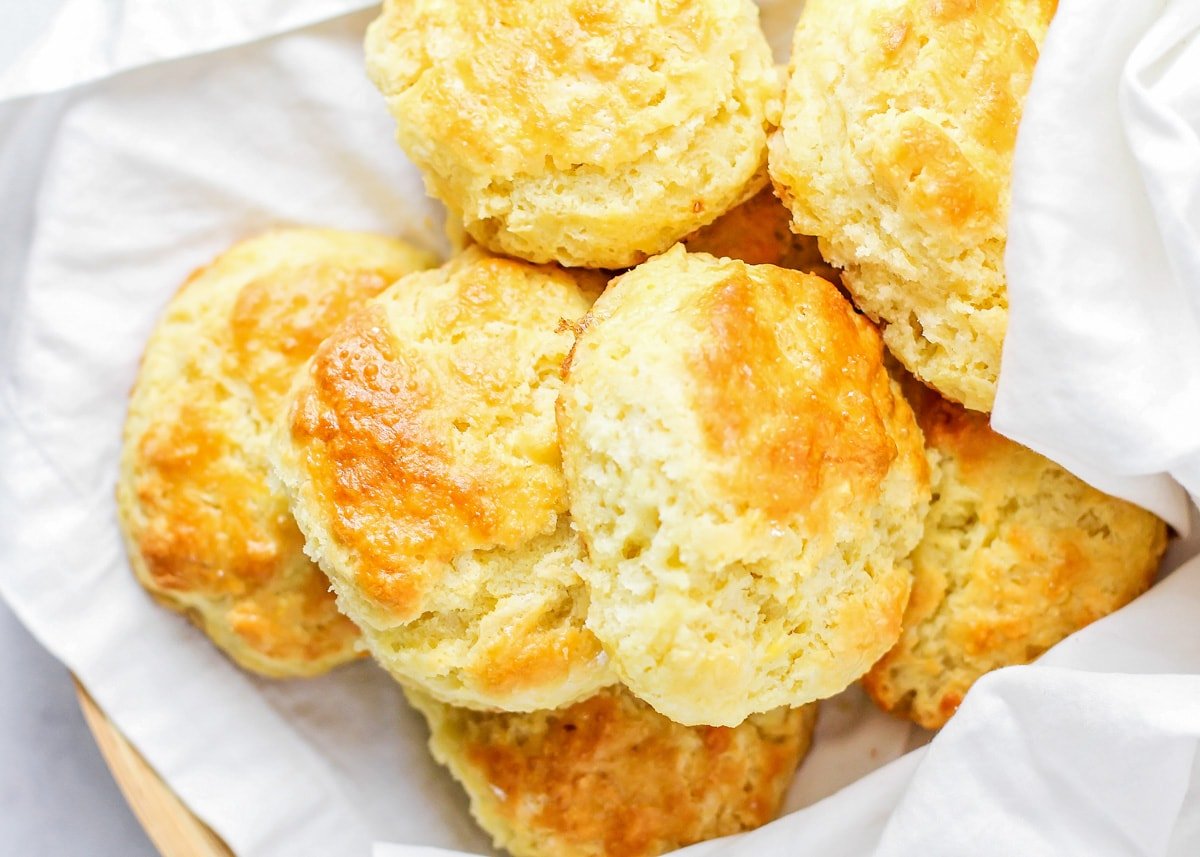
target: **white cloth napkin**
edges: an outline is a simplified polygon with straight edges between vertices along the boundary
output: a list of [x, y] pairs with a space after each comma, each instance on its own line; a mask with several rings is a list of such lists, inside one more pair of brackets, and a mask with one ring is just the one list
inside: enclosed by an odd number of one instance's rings
[[[485, 853], [487, 842], [467, 816], [462, 796], [423, 748], [424, 729], [385, 676], [364, 662], [315, 681], [267, 682], [240, 673], [183, 620], [154, 606], [131, 579], [116, 529], [112, 486], [125, 402], [144, 339], [171, 293], [190, 271], [242, 236], [277, 223], [296, 222], [387, 231], [442, 248], [439, 210], [424, 197], [418, 175], [392, 142], [391, 120], [362, 72], [360, 39], [370, 13], [348, 14], [360, 0], [177, 4], [129, 0], [69, 0], [51, 32], [0, 81], [0, 280], [0, 591], [43, 643], [69, 666], [171, 787], [242, 856], [366, 854], [373, 840]], [[1200, 569], [1193, 564], [1124, 612], [1073, 637], [1034, 668], [1011, 670], [982, 683], [931, 748], [895, 759], [925, 735], [879, 713], [854, 689], [825, 705], [813, 750], [787, 800], [790, 815], [754, 834], [694, 847], [702, 855], [863, 854], [919, 844], [931, 853], [982, 853], [981, 830], [992, 853], [1039, 853], [1029, 839], [1042, 834], [1047, 849], [1103, 816], [1127, 838], [1110, 853], [1194, 854], [1200, 819], [1168, 819], [1190, 782], [1167, 757], [1194, 757], [1195, 683], [1185, 674], [1200, 673]], [[1116, 391], [1103, 411], [1077, 405], [1046, 434], [1041, 398], [1022, 399], [1009, 371], [1023, 360], [1061, 378], [1075, 377], [1070, 348], [1050, 353], [1065, 333], [1021, 334], [1050, 285], [1027, 278], [1032, 310], [1014, 287], [1014, 321], [1001, 384], [1004, 431], [1057, 456], [1106, 489], [1140, 500], [1183, 527], [1185, 509], [1165, 459], [1142, 460], [1130, 423], [1149, 418], [1141, 411], [1114, 422]], [[1104, 4], [1063, 3], [1031, 101], [1032, 116], [1072, 41], [1059, 35]], [[798, 2], [763, 3], [772, 43], [785, 47]], [[1139, 306], [1144, 293], [1121, 292], [1119, 271], [1142, 266], [1142, 251], [1132, 256], [1111, 253], [1112, 299]], [[1086, 301], [1058, 321], [1103, 330], [1108, 303]], [[1121, 756], [1097, 752], [1125, 739], [1144, 763], [1126, 783]], [[1172, 838], [1193, 844], [1193, 852], [1129, 849]], [[1173, 363], [1154, 383], [1185, 385], [1184, 363]], [[1085, 45], [1094, 71], [1121, 60]], [[1026, 125], [1017, 161], [1023, 170], [1034, 141]], [[1013, 232], [1033, 211], [1018, 193]], [[1075, 214], [1093, 194], [1062, 205]], [[1076, 109], [1081, 124], [1101, 114]], [[1108, 443], [1125, 455], [1096, 453]]]
[[191, 0], [185, 3], [165, 3], [160, 0], [57, 0], [59, 7], [49, 28], [0, 75], [0, 97], [52, 92], [161, 61], [213, 51], [233, 45], [247, 43], [375, 5], [365, 0], [257, 0], [239, 3], [226, 0]]
[[993, 424], [999, 431], [1069, 467], [1103, 489], [1135, 499], [1180, 527], [1181, 496], [1161, 474], [1169, 474], [1200, 497], [1200, 4], [1193, 0], [1061, 0], [1025, 108], [1017, 144], [1006, 262], [1011, 310]]

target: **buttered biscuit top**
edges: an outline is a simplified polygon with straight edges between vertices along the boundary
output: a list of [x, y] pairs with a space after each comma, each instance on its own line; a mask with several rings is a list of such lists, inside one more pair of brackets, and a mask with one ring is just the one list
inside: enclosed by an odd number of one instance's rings
[[911, 579], [904, 558], [916, 543], [928, 498], [928, 476], [918, 428], [883, 368], [880, 336], [826, 280], [794, 271], [695, 254], [677, 247], [614, 280], [580, 327], [559, 405], [559, 424], [572, 513], [592, 560], [582, 568], [590, 589], [588, 624], [603, 642], [623, 683], [666, 716], [685, 724], [737, 725], [750, 713], [808, 702], [838, 692], [864, 672], [896, 640]]
[[600, 645], [583, 626], [587, 598], [577, 573], [586, 558], [569, 522], [554, 419], [561, 365], [572, 340], [562, 325], [583, 316], [604, 282], [600, 276], [499, 258], [473, 247], [440, 269], [405, 278], [345, 322], [317, 351], [277, 428], [275, 462], [311, 551], [331, 577], [343, 610], [360, 625], [371, 651], [395, 676], [453, 704], [519, 710], [555, 707], [586, 695], [611, 680]]
[[563, 0], [514, 3], [502, 0], [388, 0], [366, 39], [368, 70], [396, 118], [399, 142], [424, 174], [429, 191], [446, 204], [478, 242], [494, 250], [537, 262], [555, 261], [570, 266], [621, 268], [659, 252], [756, 192], [765, 182], [766, 132], [779, 111], [779, 81], [751, 0]]
[[386, 237], [316, 229], [285, 229], [240, 243], [192, 276], [170, 304], [147, 345], [128, 411], [117, 500], [131, 563], [140, 582], [162, 602], [189, 615], [239, 664], [266, 675], [310, 675], [357, 656], [355, 626], [337, 611], [326, 578], [303, 553], [303, 540], [289, 512], [286, 498], [271, 486], [266, 455], [270, 422], [279, 411], [296, 372], [342, 318], [404, 274], [434, 264], [431, 256]]

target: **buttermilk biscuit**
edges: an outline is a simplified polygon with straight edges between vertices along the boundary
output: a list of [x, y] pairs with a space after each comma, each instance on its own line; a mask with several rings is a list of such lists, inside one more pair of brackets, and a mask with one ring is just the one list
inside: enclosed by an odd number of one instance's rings
[[840, 272], [826, 262], [820, 254], [816, 237], [794, 234], [790, 228], [791, 214], [768, 186], [747, 201], [729, 211], [710, 224], [685, 237], [682, 242], [688, 251], [709, 253], [713, 256], [736, 259], [752, 264], [770, 264], [816, 275], [835, 283], [840, 283]]
[[903, 559], [918, 542], [929, 495], [927, 464], [914, 418], [883, 368], [880, 335], [825, 279], [772, 266], [754, 266], [675, 248], [615, 280], [582, 323], [559, 403], [558, 417], [573, 518], [588, 547], [591, 562], [582, 568], [591, 596], [588, 625], [600, 637], [623, 683], [663, 714], [683, 724], [737, 725], [750, 713], [806, 703], [836, 693], [865, 672], [896, 640], [912, 574]]
[[1150, 585], [1166, 543], [1166, 526], [1152, 514], [1093, 489], [1047, 459], [992, 432], [985, 417], [948, 402], [910, 379], [904, 386], [926, 437], [933, 470], [934, 494], [923, 537], [913, 555], [914, 583], [899, 642], [863, 679], [868, 692], [882, 708], [907, 717], [927, 728], [939, 728], [956, 710], [968, 688], [987, 671], [1032, 660], [1066, 636], [1126, 604]]
[[472, 814], [496, 843], [516, 857], [650, 857], [694, 843], [758, 827], [774, 818], [797, 765], [809, 749], [817, 705], [753, 715], [738, 727], [687, 727], [671, 722], [618, 685], [565, 709], [524, 714], [472, 712], [444, 705], [411, 691], [408, 698], [429, 722], [432, 755], [461, 783], [469, 796]]
[[766, 180], [766, 131], [779, 112], [781, 86], [751, 0], [452, 0], [388, 0], [365, 38], [368, 71], [397, 121], [399, 143], [424, 173], [429, 192], [444, 202], [477, 241], [493, 250], [533, 261], [602, 268], [624, 268], [662, 250], [756, 192]]
[[148, 342], [128, 410], [117, 491], [119, 515], [134, 573], [159, 601], [186, 614], [241, 666], [271, 676], [313, 675], [356, 656], [357, 631], [339, 612], [324, 575], [306, 558], [285, 498], [269, 485], [266, 447], [269, 427], [296, 372], [328, 332], [355, 307], [406, 273], [435, 263], [429, 255], [386, 237], [313, 229], [285, 229], [240, 243], [191, 277], [172, 302]]
[[583, 626], [588, 598], [575, 568], [584, 560], [582, 544], [570, 527], [553, 408], [561, 383], [560, 366], [572, 342], [562, 323], [582, 317], [604, 282], [600, 275], [498, 258], [472, 247], [440, 269], [406, 277], [351, 318], [324, 343], [292, 392], [293, 404], [278, 425], [273, 461], [292, 498], [292, 509], [314, 556], [331, 578], [341, 609], [361, 627], [370, 652], [396, 677], [453, 704], [514, 710], [552, 708], [587, 696], [612, 680], [599, 644]]
[[1056, 0], [808, 0], [796, 32], [781, 126], [770, 142], [770, 174], [800, 233], [818, 235], [824, 256], [843, 271], [843, 281], [860, 307], [881, 323], [886, 346], [915, 374], [947, 396], [975, 410], [991, 411], [1007, 319], [1007, 296], [1003, 261], [1010, 192], [1011, 159], [1022, 104], [1054, 6]]

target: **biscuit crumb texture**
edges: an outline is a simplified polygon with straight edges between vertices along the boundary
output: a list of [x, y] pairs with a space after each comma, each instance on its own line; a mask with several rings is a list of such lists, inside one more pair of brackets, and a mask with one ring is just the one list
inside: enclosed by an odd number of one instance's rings
[[513, 3], [505, 0], [388, 0], [366, 36], [367, 69], [397, 121], [399, 143], [424, 174], [429, 193], [443, 201], [475, 240], [492, 250], [532, 261], [596, 268], [624, 268], [659, 252], [753, 194], [766, 182], [766, 133], [780, 114], [781, 84], [758, 20], [757, 6], [749, 0], [562, 0]]
[[798, 272], [684, 252], [681, 245], [614, 280], [582, 325], [559, 402], [559, 426], [574, 523], [584, 538], [591, 561], [582, 568], [590, 590], [588, 625], [602, 641], [622, 682], [663, 714], [681, 723], [735, 726], [751, 713], [804, 704], [837, 693], [863, 674], [896, 640], [912, 576], [905, 558], [918, 541], [929, 495], [927, 463], [914, 418], [883, 368], [880, 335], [828, 281]]
[[356, 627], [337, 611], [326, 577], [303, 553], [303, 540], [290, 514], [286, 498], [270, 484], [267, 451], [269, 428], [298, 369], [342, 317], [406, 273], [435, 264], [432, 256], [386, 236], [298, 228], [277, 230], [242, 242], [193, 275], [169, 305], [149, 339], [129, 404], [117, 492], [119, 515], [133, 569], [140, 583], [163, 604], [185, 613], [242, 667], [270, 676], [314, 675], [358, 656]]
[[867, 691], [880, 706], [928, 728], [940, 728], [957, 709], [970, 686], [989, 670], [1028, 662], [1075, 631], [1125, 605], [1151, 585], [1167, 541], [1165, 524], [1147, 511], [1097, 491], [1047, 459], [992, 432], [985, 417], [950, 403], [910, 379], [905, 386], [927, 440], [934, 473], [934, 495], [923, 538], [913, 554], [914, 583], [899, 642], [863, 679]]
[[526, 714], [476, 712], [450, 707], [411, 691], [407, 697], [429, 722], [432, 755], [465, 787], [473, 815], [499, 846], [517, 857], [652, 857], [693, 843], [759, 827], [776, 816], [795, 769], [809, 749], [817, 705], [753, 715], [738, 727], [687, 727], [672, 722], [618, 686], [567, 708]]
[[991, 411], [1008, 313], [1004, 263], [1012, 155], [1022, 107], [1044, 35], [1057, 5], [1055, 0], [868, 0], [849, 4], [840, 0], [809, 0], [796, 31], [781, 125], [770, 141], [770, 172], [775, 187], [792, 212], [796, 231], [818, 236], [823, 255], [839, 268], [856, 303], [881, 325], [886, 346], [917, 377], [972, 410]]
[[603, 285], [603, 276], [495, 257], [474, 246], [439, 269], [405, 277], [346, 321], [323, 343], [291, 393], [291, 404], [278, 423], [273, 459], [311, 553], [330, 576], [342, 609], [361, 627], [369, 651], [398, 679], [453, 704], [507, 710], [551, 708], [581, 699], [613, 680], [600, 645], [584, 625], [588, 597], [577, 570], [586, 555], [570, 524], [553, 411], [572, 334], [563, 324], [582, 317]]

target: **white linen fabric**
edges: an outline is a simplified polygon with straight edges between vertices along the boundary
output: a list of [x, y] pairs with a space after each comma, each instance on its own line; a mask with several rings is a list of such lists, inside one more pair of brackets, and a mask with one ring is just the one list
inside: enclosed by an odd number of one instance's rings
[[1018, 134], [1006, 260], [1010, 313], [993, 424], [1000, 432], [1060, 462], [1099, 487], [1142, 503], [1181, 528], [1182, 494], [1163, 474], [1169, 475], [1200, 497], [1200, 4], [1192, 0], [1162, 0], [1130, 3], [1119, 0], [1061, 0], [1037, 68]]
[[375, 5], [364, 0], [255, 0], [249, 3], [226, 0], [191, 0], [185, 3], [165, 3], [160, 0], [58, 0], [59, 7], [49, 28], [0, 75], [0, 98], [53, 92], [157, 62], [216, 50], [233, 45], [247, 43]]
[[[429, 855], [428, 847], [487, 854], [487, 841], [468, 818], [461, 793], [424, 751], [424, 728], [387, 677], [365, 662], [313, 681], [268, 682], [238, 671], [182, 619], [153, 605], [128, 572], [115, 521], [113, 486], [125, 401], [146, 336], [179, 282], [229, 244], [273, 224], [300, 223], [387, 231], [444, 251], [440, 210], [424, 196], [419, 176], [392, 141], [391, 119], [362, 71], [360, 38], [370, 15], [357, 0], [161, 3], [138, 0], [69, 0], [46, 37], [0, 79], [0, 399], [0, 592], [43, 643], [72, 670], [170, 786], [243, 857], [363, 854], [378, 840], [377, 854]], [[1125, 611], [1069, 639], [1034, 667], [1009, 670], [983, 681], [931, 747], [902, 755], [929, 735], [877, 712], [855, 688], [824, 706], [813, 752], [788, 796], [786, 817], [759, 832], [691, 848], [694, 855], [889, 854], [920, 846], [930, 853], [1048, 853], [1089, 829], [1113, 847], [1086, 838], [1087, 854], [1195, 853], [1200, 821], [1178, 808], [1199, 803], [1193, 767], [1200, 656], [1200, 565], [1178, 571]], [[1174, 459], [1190, 427], [1164, 421], [1190, 414], [1183, 405], [1125, 395], [1139, 372], [1165, 396], [1190, 384], [1185, 304], [1195, 301], [1196, 279], [1174, 260], [1144, 284], [1148, 258], [1161, 247], [1185, 248], [1184, 219], [1126, 253], [1105, 232], [1105, 300], [1077, 296], [1055, 329], [1034, 304], [1068, 297], [1061, 277], [1034, 279], [1012, 253], [1014, 319], [1001, 379], [1000, 428], [1112, 491], [1144, 503], [1184, 529], [1184, 501], [1167, 472], [1196, 488]], [[1069, 33], [1096, 17], [1126, 21], [1118, 1], [1064, 2], [1031, 97], [1030, 122], [1022, 128], [1013, 216], [1014, 243], [1048, 256], [1096, 211], [1126, 199], [1120, 193], [1034, 200], [1038, 127], [1057, 109], [1100, 124], [1102, 97], [1062, 105], [1052, 78], [1079, 47]], [[1148, 346], [1171, 364], [1137, 356], [1138, 337], [1108, 339], [1132, 354], [1102, 407], [1075, 394], [1073, 353], [1093, 360], [1105, 347], [1057, 348], [1068, 337], [1119, 329], [1102, 311], [1119, 311], [1123, 324], [1157, 316], [1142, 303], [1180, 297]], [[1139, 141], [1128, 117], [1162, 117], [1137, 100], [1195, 108], [1182, 60], [1195, 51], [1163, 37], [1126, 89], [1115, 133]], [[1144, 171], [1157, 165], [1171, 204], [1148, 189], [1154, 225], [1172, 212], [1195, 215], [1197, 173], [1161, 154], [1172, 137], [1163, 130], [1147, 155], [1112, 163]], [[1085, 46], [1092, 74], [1107, 74], [1121, 51], [1150, 51], [1139, 32], [1180, 35], [1150, 10], [1104, 47]], [[773, 44], [783, 49], [799, 3], [780, 0], [762, 4]], [[1047, 237], [1048, 204], [1061, 203], [1054, 242]], [[1196, 127], [1193, 123], [1138, 121], [1143, 129]], [[1142, 172], [1124, 191], [1154, 185]], [[1142, 431], [1158, 454], [1143, 454]]]

